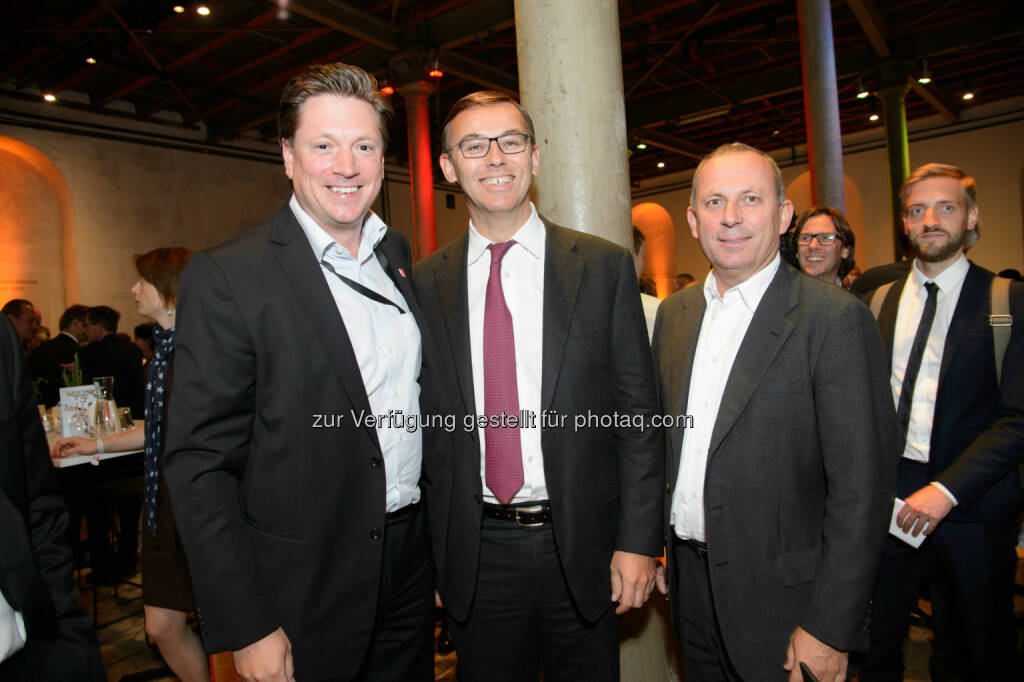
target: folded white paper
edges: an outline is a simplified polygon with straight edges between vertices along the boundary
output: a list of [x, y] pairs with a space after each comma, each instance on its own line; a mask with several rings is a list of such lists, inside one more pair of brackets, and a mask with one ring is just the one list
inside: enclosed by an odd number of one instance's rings
[[927, 529], [927, 525], [916, 537], [905, 531], [897, 524], [897, 515], [906, 502], [898, 497], [894, 499], [894, 506], [890, 524], [889, 533], [893, 536], [913, 547], [918, 548], [922, 543], [926, 537], [923, 531]]

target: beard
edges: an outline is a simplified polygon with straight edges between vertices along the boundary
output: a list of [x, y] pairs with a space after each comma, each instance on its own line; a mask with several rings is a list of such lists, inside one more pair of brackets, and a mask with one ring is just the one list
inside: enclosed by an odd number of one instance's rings
[[[917, 253], [917, 257], [924, 262], [933, 263], [945, 261], [963, 250], [969, 233], [965, 220], [959, 235], [955, 236], [949, 232], [939, 227], [924, 230], [916, 237], [911, 237], [910, 240]], [[920, 239], [921, 234], [940, 233], [947, 235], [947, 242], [937, 245], [929, 244]]]

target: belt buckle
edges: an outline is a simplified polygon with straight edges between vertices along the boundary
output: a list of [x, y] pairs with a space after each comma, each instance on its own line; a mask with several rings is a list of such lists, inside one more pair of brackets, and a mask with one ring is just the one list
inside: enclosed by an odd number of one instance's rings
[[519, 507], [515, 508], [515, 512], [514, 521], [517, 527], [530, 528], [544, 525], [544, 521], [535, 522], [531, 523], [527, 523], [520, 521], [520, 513], [531, 514], [543, 513], [543, 505], [534, 505], [529, 507]]

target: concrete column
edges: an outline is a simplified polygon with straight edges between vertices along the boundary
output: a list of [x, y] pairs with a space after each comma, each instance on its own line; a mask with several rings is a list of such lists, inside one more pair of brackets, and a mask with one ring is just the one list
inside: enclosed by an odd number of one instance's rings
[[888, 167], [893, 236], [894, 260], [903, 259], [903, 227], [901, 214], [902, 208], [899, 194], [902, 183], [909, 174], [909, 158], [905, 103], [905, 95], [909, 86], [905, 83], [881, 88], [876, 94], [883, 104], [883, 110]]
[[408, 141], [413, 222], [415, 236], [414, 259], [421, 258], [434, 252], [437, 248], [436, 225], [433, 182], [428, 100], [434, 89], [433, 83], [423, 80], [403, 82], [397, 89], [406, 102]]
[[812, 203], [816, 206], [830, 206], [845, 211], [842, 149], [830, 0], [798, 0], [798, 13], [804, 104], [811, 186]]
[[630, 196], [618, 9], [616, 0], [515, 0], [515, 12], [520, 91], [523, 104], [534, 121], [540, 152], [540, 174], [535, 183], [535, 201], [540, 212], [546, 217], [562, 225], [604, 237], [627, 248], [631, 247]]

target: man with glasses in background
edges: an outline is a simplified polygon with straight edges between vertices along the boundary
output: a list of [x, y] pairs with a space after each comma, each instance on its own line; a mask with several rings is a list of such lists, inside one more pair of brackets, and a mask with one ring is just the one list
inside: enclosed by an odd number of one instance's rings
[[841, 211], [830, 207], [817, 207], [800, 214], [794, 235], [801, 272], [838, 286], [842, 286], [842, 280], [855, 264], [854, 253], [855, 238], [848, 221]]

